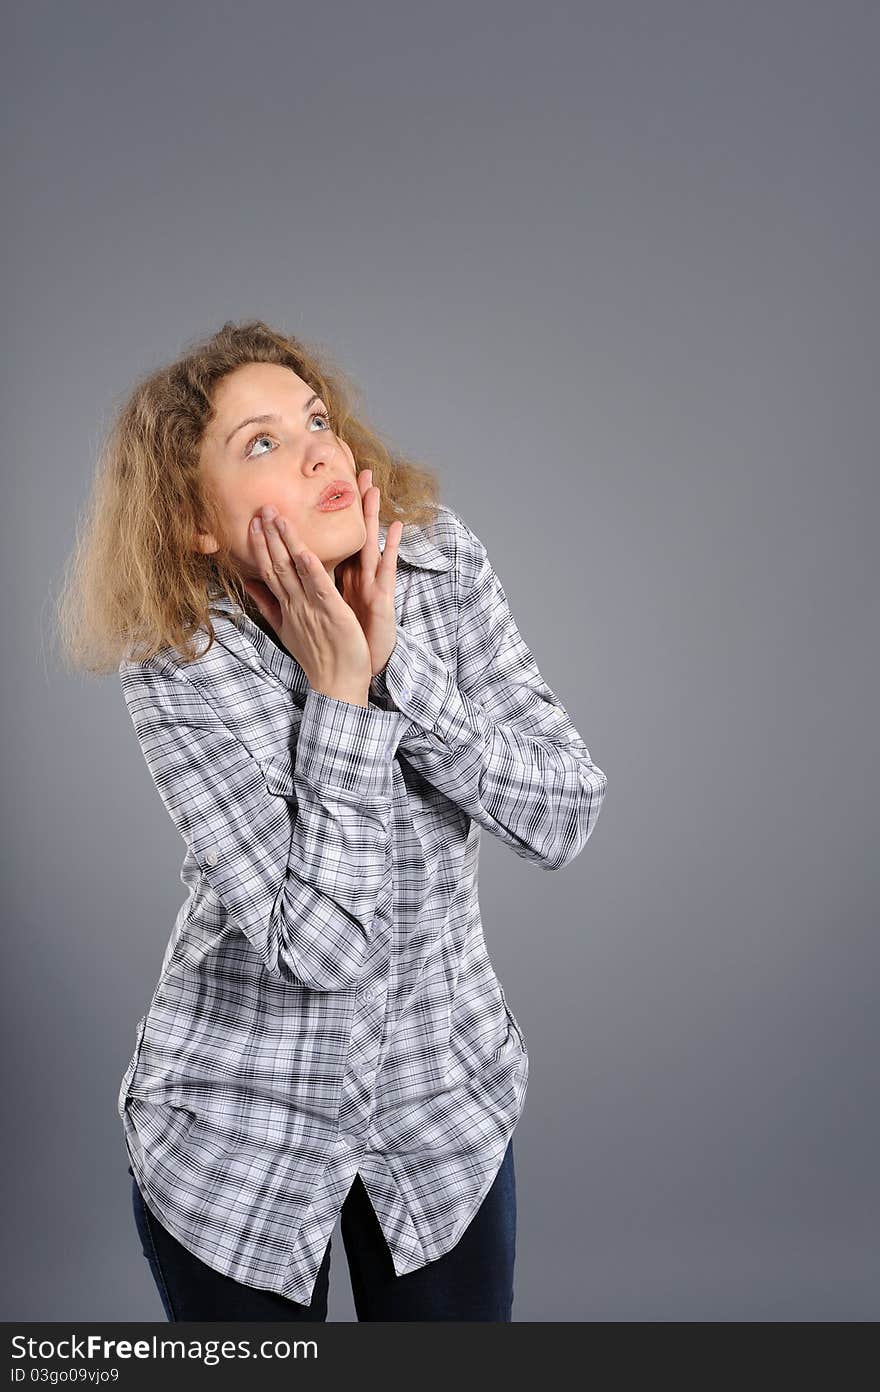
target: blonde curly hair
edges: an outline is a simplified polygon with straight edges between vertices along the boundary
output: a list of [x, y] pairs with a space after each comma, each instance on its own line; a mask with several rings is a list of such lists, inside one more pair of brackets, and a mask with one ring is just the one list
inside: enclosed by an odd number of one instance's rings
[[[355, 406], [363, 394], [333, 362], [325, 349], [253, 319], [242, 323], [226, 322], [217, 332], [190, 345], [181, 357], [141, 378], [117, 410], [100, 450], [88, 502], [77, 524], [76, 543], [66, 569], [57, 611], [63, 656], [73, 668], [103, 676], [115, 671], [122, 660], [145, 660], [172, 646], [185, 664], [205, 654], [194, 642], [199, 631], [207, 632], [210, 647], [215, 637], [209, 606], [218, 595], [227, 595], [258, 622], [259, 615], [227, 551], [222, 518], [199, 462], [200, 443], [213, 414], [213, 393], [219, 381], [238, 367], [257, 361], [288, 366], [320, 395], [328, 409], [332, 430], [351, 447], [358, 473], [369, 467], [381, 496], [380, 523], [430, 524], [438, 514], [440, 483], [435, 472], [393, 451]], [[197, 531], [209, 531], [221, 541], [221, 550], [207, 555], [192, 546]]]

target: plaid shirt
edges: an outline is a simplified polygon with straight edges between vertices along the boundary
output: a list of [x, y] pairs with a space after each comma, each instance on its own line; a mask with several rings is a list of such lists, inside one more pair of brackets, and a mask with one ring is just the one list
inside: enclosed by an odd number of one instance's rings
[[130, 1162], [148, 1206], [171, 1234], [209, 1266], [243, 1283], [310, 1304], [322, 1258], [346, 1194], [359, 1171], [378, 1217], [399, 1276], [452, 1250], [490, 1188], [524, 1104], [529, 1066], [525, 1038], [489, 959], [478, 901], [478, 854], [482, 828], [545, 871], [564, 868], [581, 852], [596, 823], [607, 783], [519, 633], [484, 545], [456, 513], [444, 505], [429, 529], [407, 525], [400, 540], [396, 590], [397, 644], [384, 672], [373, 678], [367, 708], [314, 691], [299, 663], [224, 595], [213, 601], [216, 642], [194, 663], [184, 665], [169, 647], [148, 662], [121, 662], [123, 694], [150, 774], [187, 848], [179, 876], [190, 892], [180, 908], [117, 1100]]

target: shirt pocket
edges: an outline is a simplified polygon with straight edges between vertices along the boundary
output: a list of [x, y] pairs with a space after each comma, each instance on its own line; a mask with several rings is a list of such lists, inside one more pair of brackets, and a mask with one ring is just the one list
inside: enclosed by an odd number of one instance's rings
[[[520, 1049], [523, 1053], [528, 1052], [524, 1033], [508, 1002], [503, 986], [499, 980], [498, 987], [513, 1037], [518, 1041]], [[507, 1044], [503, 1044], [495, 1053], [495, 1061], [505, 1052]]]
[[282, 753], [259, 760], [268, 791], [274, 795], [296, 802], [296, 792], [294, 782], [294, 753], [288, 749]]

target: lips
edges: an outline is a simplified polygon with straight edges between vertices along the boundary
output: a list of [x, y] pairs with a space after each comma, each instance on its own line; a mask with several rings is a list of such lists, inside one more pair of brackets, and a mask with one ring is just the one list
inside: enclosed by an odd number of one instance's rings
[[320, 507], [338, 495], [342, 495], [338, 501], [342, 501], [346, 498], [353, 499], [355, 490], [348, 480], [339, 479], [331, 482], [323, 489], [317, 500], [316, 505]]

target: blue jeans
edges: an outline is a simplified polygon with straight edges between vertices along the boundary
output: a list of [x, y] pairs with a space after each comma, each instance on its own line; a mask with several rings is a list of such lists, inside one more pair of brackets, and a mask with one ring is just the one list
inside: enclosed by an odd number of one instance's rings
[[[361, 1177], [357, 1174], [341, 1210], [341, 1227], [358, 1321], [442, 1320], [511, 1322], [516, 1232], [516, 1190], [512, 1137], [503, 1162], [480, 1207], [453, 1250], [414, 1271], [395, 1276], [391, 1254]], [[144, 1255], [148, 1262], [168, 1321], [326, 1321], [332, 1238], [321, 1263], [311, 1304], [305, 1306], [274, 1292], [244, 1285], [208, 1266], [175, 1239], [147, 1208], [130, 1166], [135, 1219]]]

